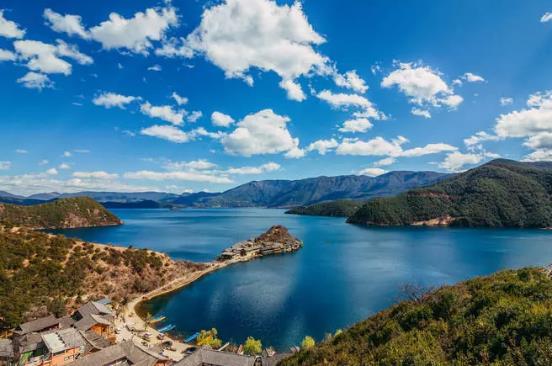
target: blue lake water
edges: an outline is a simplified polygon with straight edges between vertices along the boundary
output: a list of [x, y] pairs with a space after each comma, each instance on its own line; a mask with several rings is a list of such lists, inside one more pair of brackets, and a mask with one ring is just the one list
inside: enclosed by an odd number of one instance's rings
[[202, 261], [213, 260], [222, 249], [238, 241], [260, 234], [273, 224], [282, 224], [304, 242], [304, 248], [297, 253], [270, 257], [235, 265], [209, 275], [193, 284], [172, 294], [155, 299], [146, 306], [153, 315], [164, 314], [183, 336], [216, 326], [224, 341], [242, 342], [249, 335], [262, 339], [264, 345], [272, 345], [281, 350], [297, 343], [307, 334], [321, 340], [325, 333], [346, 327], [383, 309], [401, 298], [401, 287], [408, 283], [426, 286], [438, 286], [503, 269], [552, 264], [552, 232], [541, 230], [416, 228], [367, 228], [346, 224], [342, 218], [331, 218], [285, 215], [283, 210], [261, 209], [191, 209], [179, 211], [157, 210], [113, 210], [126, 224], [119, 227], [67, 230], [63, 234], [97, 242], [148, 248], [166, 252], [175, 258]]

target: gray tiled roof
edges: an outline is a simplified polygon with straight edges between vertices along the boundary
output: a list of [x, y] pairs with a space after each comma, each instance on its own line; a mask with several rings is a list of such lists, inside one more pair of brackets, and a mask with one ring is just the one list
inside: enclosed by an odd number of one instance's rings
[[13, 344], [12, 340], [8, 339], [0, 339], [0, 358], [6, 359], [10, 359], [13, 357], [14, 353], [13, 348]]
[[205, 364], [220, 366], [253, 366], [255, 362], [255, 357], [240, 355], [233, 353], [217, 351], [209, 349], [203, 348], [198, 350], [191, 355], [178, 362], [175, 366], [201, 366]]
[[54, 326], [60, 324], [61, 320], [50, 314], [49, 316], [37, 319], [29, 322], [23, 323], [17, 328], [16, 327], [15, 333], [22, 335], [33, 332], [38, 332]]
[[67, 328], [58, 331], [47, 333], [42, 335], [42, 339], [45, 345], [46, 345], [50, 352], [55, 353], [70, 349], [83, 347], [83, 352], [86, 345], [86, 341], [76, 328]]
[[111, 364], [117, 361], [127, 361], [128, 364], [143, 366], [153, 366], [160, 359], [150, 354], [134, 344], [130, 341], [129, 341], [111, 346], [81, 358], [70, 365], [75, 366], [103, 366]]
[[74, 327], [82, 331], [86, 331], [90, 329], [93, 325], [97, 324], [112, 325], [112, 323], [103, 317], [99, 315], [89, 313], [82, 317], [81, 319], [74, 323]]

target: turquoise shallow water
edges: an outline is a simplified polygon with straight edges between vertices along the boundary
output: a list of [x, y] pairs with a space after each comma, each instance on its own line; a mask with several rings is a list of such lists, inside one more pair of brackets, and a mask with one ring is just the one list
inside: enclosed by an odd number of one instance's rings
[[212, 274], [173, 294], [155, 299], [146, 306], [153, 315], [164, 314], [183, 336], [201, 329], [216, 327], [223, 339], [241, 342], [249, 335], [262, 339], [264, 345], [272, 345], [280, 349], [296, 344], [307, 334], [321, 340], [325, 333], [350, 325], [375, 313], [401, 298], [401, 285], [412, 283], [427, 286], [438, 286], [503, 269], [552, 263], [552, 232], [543, 230], [400, 228], [371, 229], [345, 224], [344, 219], [285, 215], [283, 210], [261, 209], [191, 209], [179, 211], [157, 210], [113, 210], [126, 224], [119, 227], [67, 230], [65, 234], [91, 241], [146, 247], [169, 253], [172, 257], [201, 261], [211, 260], [224, 248], [235, 242], [260, 234], [273, 224], [283, 224], [306, 245], [297, 253], [271, 257], [232, 266]]

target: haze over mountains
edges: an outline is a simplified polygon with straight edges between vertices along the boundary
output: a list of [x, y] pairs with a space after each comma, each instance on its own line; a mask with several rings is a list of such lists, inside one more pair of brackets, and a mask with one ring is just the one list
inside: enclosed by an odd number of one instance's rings
[[220, 193], [211, 193], [205, 192], [177, 194], [158, 192], [141, 192], [137, 193], [123, 192], [83, 192], [59, 194], [55, 192], [35, 194], [27, 197], [15, 195], [5, 192], [0, 192], [0, 202], [20, 204], [35, 204], [54, 199], [86, 196], [103, 203], [106, 207], [117, 208], [148, 208], [177, 206], [206, 208], [211, 207], [291, 207], [341, 199], [365, 200], [375, 197], [391, 196], [413, 188], [426, 186], [440, 181], [450, 175], [427, 171], [418, 172], [404, 171], [397, 171], [374, 177], [353, 175], [330, 177], [320, 177], [297, 180], [275, 180], [253, 181]]

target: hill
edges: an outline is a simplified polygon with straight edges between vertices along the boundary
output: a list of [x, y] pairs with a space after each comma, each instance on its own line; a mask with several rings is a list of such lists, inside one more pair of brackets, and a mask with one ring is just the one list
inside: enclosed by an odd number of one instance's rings
[[552, 163], [523, 163], [502, 159], [498, 159], [425, 188], [414, 189], [394, 197], [374, 199], [368, 202], [348, 219], [348, 223], [384, 226], [419, 225], [446, 225], [476, 227], [528, 227], [543, 228], [552, 226]]
[[24, 206], [8, 204], [0, 204], [0, 223], [4, 225], [19, 226], [36, 229], [49, 229], [106, 226], [118, 225], [122, 223], [118, 218], [92, 199], [85, 197], [72, 198], [60, 199], [46, 203], [29, 206]]
[[182, 199], [176, 199], [171, 202], [184, 204], [195, 207], [292, 207], [317, 203], [326, 201], [344, 199], [368, 199], [373, 197], [393, 195], [411, 188], [423, 186], [437, 182], [447, 176], [446, 174], [431, 172], [409, 172], [400, 171], [388, 173], [377, 177], [360, 176], [354, 175], [330, 177], [321, 177], [296, 180], [275, 180], [255, 181], [244, 184], [219, 194], [207, 194], [203, 192], [200, 196], [190, 195]]
[[552, 280], [549, 272], [539, 269], [520, 269], [501, 272], [488, 277], [477, 278], [425, 294], [412, 293], [411, 298], [377, 314], [334, 336], [330, 336], [320, 344], [309, 350], [304, 350], [279, 364], [283, 366], [336, 365], [546, 365], [552, 364]]
[[44, 315], [49, 312], [59, 316], [67, 309], [73, 308], [86, 301], [107, 296], [119, 303], [123, 303], [139, 294], [145, 293], [165, 284], [182, 275], [202, 268], [206, 265], [171, 260], [168, 256], [150, 250], [117, 247], [88, 243], [64, 237], [20, 228], [9, 229], [0, 226], [0, 328], [10, 328], [29, 318]]
[[286, 211], [286, 214], [292, 214], [314, 216], [348, 217], [353, 215], [366, 201], [340, 200], [332, 201], [315, 204], [307, 206], [299, 206]]

